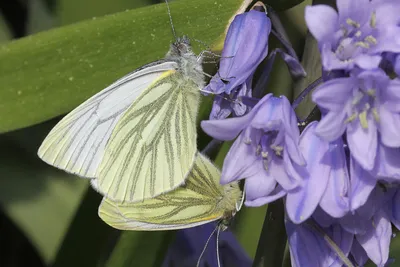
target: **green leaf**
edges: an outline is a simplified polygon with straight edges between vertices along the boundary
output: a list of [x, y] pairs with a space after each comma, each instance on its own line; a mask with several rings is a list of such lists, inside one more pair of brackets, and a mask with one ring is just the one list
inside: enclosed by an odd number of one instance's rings
[[0, 203], [4, 211], [23, 232], [37, 249], [42, 259], [47, 263], [52, 262], [62, 241], [77, 208], [88, 185], [86, 180], [77, 178], [47, 165], [36, 156], [37, 147], [52, 124], [46, 124], [6, 134], [0, 135]]
[[[41, 33], [14, 41], [0, 46], [0, 60], [8, 64], [0, 64], [0, 115], [0, 133], [32, 125], [49, 119], [69, 111], [97, 92], [120, 77], [140, 66], [163, 57], [168, 50], [169, 46], [173, 39], [165, 4], [150, 6], [86, 21]], [[242, 2], [241, 0], [199, 0], [195, 1], [178, 1], [170, 4], [175, 27], [179, 36], [184, 34], [211, 44], [217, 40], [221, 41], [227, 24]], [[204, 48], [195, 43], [195, 51], [198, 52]]]
[[88, 0], [58, 0], [57, 7], [57, 11], [59, 19], [61, 25], [65, 25], [80, 21], [89, 18], [105, 15], [136, 8], [144, 6], [161, 2], [157, 0], [116, 0], [110, 1]]

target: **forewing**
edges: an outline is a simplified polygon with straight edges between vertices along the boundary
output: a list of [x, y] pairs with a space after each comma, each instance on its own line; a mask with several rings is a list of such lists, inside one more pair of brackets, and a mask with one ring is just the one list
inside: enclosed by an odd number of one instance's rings
[[177, 229], [193, 227], [199, 225], [222, 218], [224, 214], [224, 210], [219, 208], [219, 202], [223, 197], [223, 187], [218, 184], [220, 173], [218, 169], [206, 158], [199, 153], [194, 165], [184, 185], [170, 192], [151, 199], [136, 203], [118, 203], [104, 197], [99, 209], [99, 215], [101, 219], [114, 228], [126, 230], [144, 230], [148, 231]]
[[100, 167], [100, 171], [97, 176], [98, 180], [99, 191], [107, 197], [118, 202], [135, 202], [154, 197], [174, 189], [183, 183], [193, 165], [196, 151], [196, 118], [200, 95], [198, 87], [189, 79], [176, 71], [170, 71], [144, 92], [129, 108], [117, 124], [107, 145], [105, 155]]
[[159, 61], [145, 66], [138, 70], [122, 78], [98, 93], [83, 103], [63, 118], [52, 130], [43, 142], [38, 152], [39, 157], [49, 164], [69, 172], [85, 177], [94, 178], [104, 153], [105, 146], [111, 135], [113, 129], [120, 118], [137, 97], [156, 80], [166, 72], [177, 68], [177, 64], [174, 62]]

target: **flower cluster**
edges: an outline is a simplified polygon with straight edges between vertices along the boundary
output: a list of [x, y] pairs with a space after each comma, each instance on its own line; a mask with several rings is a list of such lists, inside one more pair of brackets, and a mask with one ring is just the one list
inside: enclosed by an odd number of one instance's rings
[[[219, 140], [235, 140], [225, 159], [220, 183], [224, 184], [241, 179], [245, 179], [246, 206], [260, 206], [284, 197], [287, 218], [286, 223], [293, 266], [343, 266], [343, 260], [328, 246], [320, 232], [324, 232], [354, 264], [363, 265], [369, 259], [381, 267], [388, 262], [390, 241], [392, 237], [392, 223], [400, 230], [400, 195], [398, 191], [400, 179], [400, 77], [400, 46], [400, 2], [396, 0], [337, 0], [337, 10], [325, 5], [308, 6], [305, 11], [308, 28], [317, 40], [321, 54], [324, 82], [311, 94], [322, 115], [321, 120], [312, 122], [300, 133], [297, 118], [287, 97], [267, 94], [254, 105], [246, 106], [239, 100], [252, 97], [252, 76], [259, 64], [267, 56], [268, 36], [271, 30], [269, 19], [261, 12], [253, 11], [243, 14], [241, 19], [232, 23], [226, 40], [219, 72], [212, 80], [207, 90], [217, 94], [210, 120], [201, 122], [202, 129], [209, 135]], [[289, 68], [300, 68], [295, 57], [287, 61]], [[233, 110], [233, 116], [227, 119]]]

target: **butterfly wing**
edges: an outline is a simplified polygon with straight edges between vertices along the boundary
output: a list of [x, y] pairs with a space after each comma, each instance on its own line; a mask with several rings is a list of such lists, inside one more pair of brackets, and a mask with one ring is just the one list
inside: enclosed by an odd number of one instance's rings
[[193, 165], [196, 151], [196, 118], [200, 94], [198, 86], [190, 79], [178, 71], [170, 71], [141, 94], [138, 98], [129, 108], [118, 122], [106, 147], [105, 154], [99, 169], [98, 177], [98, 190], [105, 196], [117, 202], [135, 202], [154, 197], [174, 189], [183, 183]]
[[63, 118], [52, 130], [43, 142], [38, 152], [39, 157], [49, 164], [66, 171], [83, 177], [94, 178], [104, 154], [105, 146], [111, 135], [113, 129], [123, 114], [137, 97], [156, 80], [169, 71], [177, 68], [177, 63], [172, 61], [159, 61], [154, 63], [147, 65], [122, 78], [98, 93], [83, 103]]
[[236, 211], [236, 204], [242, 195], [237, 184], [231, 184], [228, 191], [232, 192], [231, 188], [235, 188], [239, 194], [234, 194], [226, 195], [225, 186], [219, 185], [220, 172], [207, 158], [198, 153], [193, 168], [190, 172], [184, 185], [170, 192], [151, 199], [147, 199], [142, 202], [132, 203], [117, 203], [104, 197], [99, 209], [99, 215], [103, 221], [115, 228], [125, 230], [142, 230], [147, 231], [179, 229], [193, 227], [223, 218], [226, 212], [232, 212]]

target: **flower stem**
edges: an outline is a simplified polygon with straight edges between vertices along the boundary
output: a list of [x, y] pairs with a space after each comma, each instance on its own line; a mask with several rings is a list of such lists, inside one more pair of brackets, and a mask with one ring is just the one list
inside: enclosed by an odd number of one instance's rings
[[272, 267], [281, 266], [284, 255], [287, 237], [284, 225], [284, 208], [283, 201], [284, 200], [280, 199], [270, 204], [269, 203], [265, 218], [259, 241], [258, 246], [256, 251], [256, 255], [252, 267]]

